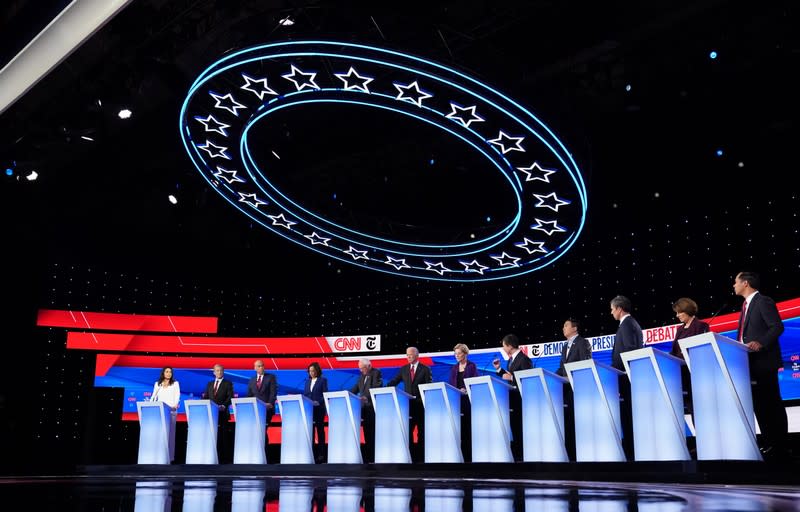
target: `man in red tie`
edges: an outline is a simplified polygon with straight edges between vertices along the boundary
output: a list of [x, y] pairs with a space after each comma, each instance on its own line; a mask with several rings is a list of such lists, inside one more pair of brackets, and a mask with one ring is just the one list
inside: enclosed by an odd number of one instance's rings
[[[409, 402], [409, 446], [413, 462], [424, 462], [424, 408], [418, 386], [432, 382], [432, 376], [430, 368], [419, 361], [419, 350], [415, 347], [408, 347], [406, 353], [408, 364], [400, 368], [397, 374], [388, 382], [386, 386], [396, 386], [402, 381], [405, 392], [415, 396]], [[417, 431], [417, 443], [413, 443], [415, 427]]]
[[739, 324], [737, 338], [751, 350], [749, 357], [750, 377], [754, 411], [761, 431], [761, 450], [765, 459], [781, 459], [787, 456], [788, 427], [787, 416], [780, 392], [778, 370], [784, 366], [779, 340], [784, 328], [780, 315], [774, 300], [759, 293], [760, 277], [755, 272], [741, 272], [736, 276], [733, 286], [735, 294], [744, 298]]
[[[277, 396], [277, 380], [273, 374], [265, 373], [264, 361], [257, 359], [254, 363], [254, 369], [257, 374], [248, 381], [247, 394], [248, 397], [255, 397], [265, 403], [267, 411], [266, 420], [267, 427], [268, 427], [276, 409], [274, 408]], [[265, 451], [268, 451], [269, 440], [268, 433], [266, 433], [265, 447]]]
[[221, 463], [228, 463], [232, 462], [232, 453], [230, 439], [231, 438], [230, 419], [230, 407], [234, 392], [233, 387], [233, 383], [229, 380], [224, 378], [224, 367], [220, 364], [214, 364], [213, 371], [215, 378], [207, 384], [206, 390], [204, 396], [217, 406], [219, 410], [218, 419], [218, 449], [219, 459]]

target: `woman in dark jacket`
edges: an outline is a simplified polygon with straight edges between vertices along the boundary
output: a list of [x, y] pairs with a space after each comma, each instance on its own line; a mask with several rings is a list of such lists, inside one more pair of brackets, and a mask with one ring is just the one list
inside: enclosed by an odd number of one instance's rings
[[322, 371], [319, 363], [313, 362], [308, 367], [308, 377], [305, 381], [303, 395], [313, 401], [313, 429], [316, 434], [316, 440], [314, 445], [315, 457], [318, 462], [324, 462], [326, 457], [325, 428], [324, 429], [326, 411], [323, 393], [328, 391], [328, 383], [326, 378], [322, 375]]
[[464, 379], [478, 376], [477, 366], [472, 362], [468, 360], [469, 348], [464, 344], [460, 343], [454, 346], [454, 353], [457, 363], [451, 367], [449, 379], [449, 384], [457, 388], [462, 391], [461, 404], [461, 442], [462, 452], [465, 462], [471, 462], [471, 427], [470, 404], [467, 394], [466, 387], [464, 383]]

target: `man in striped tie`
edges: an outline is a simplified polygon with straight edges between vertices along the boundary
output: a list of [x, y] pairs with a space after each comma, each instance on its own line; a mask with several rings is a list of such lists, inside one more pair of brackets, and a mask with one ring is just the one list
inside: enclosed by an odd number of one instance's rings
[[[266, 416], [267, 430], [274, 414], [277, 395], [277, 380], [274, 375], [265, 372], [265, 366], [263, 360], [258, 359], [254, 363], [254, 369], [256, 373], [248, 382], [247, 393], [247, 397], [255, 397], [265, 403], [267, 411]], [[268, 452], [269, 437], [267, 432], [265, 443], [265, 452]]]

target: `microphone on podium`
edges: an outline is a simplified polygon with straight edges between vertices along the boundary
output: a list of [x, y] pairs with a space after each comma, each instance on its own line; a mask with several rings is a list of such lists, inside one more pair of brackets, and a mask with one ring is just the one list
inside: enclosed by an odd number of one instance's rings
[[729, 295], [720, 307], [706, 322], [710, 325], [713, 319], [715, 318], [724, 310], [729, 306], [734, 303], [737, 296], [735, 295]]

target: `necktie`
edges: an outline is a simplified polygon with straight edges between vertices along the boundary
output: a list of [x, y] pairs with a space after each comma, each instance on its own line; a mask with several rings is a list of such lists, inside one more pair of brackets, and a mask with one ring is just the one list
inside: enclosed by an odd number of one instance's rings
[[218, 380], [215, 381], [214, 390], [214, 397], [215, 395], [216, 397], [219, 386], [220, 381]]
[[262, 375], [259, 375], [257, 379], [257, 388], [260, 389], [261, 389], [262, 383]]
[[743, 341], [743, 326], [745, 321], [747, 309], [747, 300], [743, 304], [741, 313], [740, 317], [739, 326], [737, 334], [737, 341]]
[[410, 370], [410, 376], [412, 383], [415, 377], [415, 365], [411, 365]]

